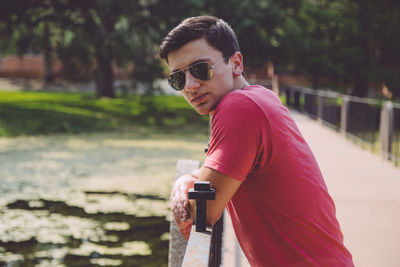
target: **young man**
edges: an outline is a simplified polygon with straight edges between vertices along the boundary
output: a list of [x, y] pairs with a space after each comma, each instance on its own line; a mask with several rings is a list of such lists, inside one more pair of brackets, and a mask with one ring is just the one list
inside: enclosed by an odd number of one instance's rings
[[166, 60], [171, 70], [168, 80], [172, 88], [179, 91], [198, 113], [211, 115], [212, 121], [210, 145], [204, 165], [200, 170], [183, 176], [177, 180], [171, 194], [171, 206], [175, 220], [182, 234], [188, 238], [193, 220], [193, 211], [194, 203], [189, 203], [187, 192], [196, 180], [210, 181], [212, 187], [216, 188], [216, 199], [207, 203], [207, 223], [213, 225], [220, 217], [226, 207], [230, 215], [235, 232], [242, 248], [252, 266], [353, 266], [351, 255], [343, 243], [343, 237], [336, 217], [334, 204], [329, 194], [316, 161], [313, 155], [287, 110], [273, 92], [257, 85], [249, 86], [243, 75], [243, 60], [234, 32], [225, 21], [210, 16], [187, 18], [166, 36], [160, 48], [160, 57]]

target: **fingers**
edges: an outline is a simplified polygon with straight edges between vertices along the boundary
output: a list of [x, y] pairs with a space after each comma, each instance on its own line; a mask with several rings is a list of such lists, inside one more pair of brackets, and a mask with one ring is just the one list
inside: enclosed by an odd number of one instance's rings
[[185, 238], [187, 241], [189, 238], [190, 234], [193, 223], [193, 221], [189, 220], [187, 220], [187, 221], [180, 224], [178, 226], [181, 233]]
[[175, 182], [170, 198], [171, 210], [173, 214], [174, 219], [179, 228], [181, 233], [188, 239], [193, 222], [190, 218], [190, 208], [188, 196], [189, 187], [193, 186], [195, 179], [190, 175], [184, 175]]
[[193, 183], [195, 179], [189, 175], [185, 175], [180, 178], [176, 181], [170, 197], [171, 207], [173, 213], [175, 218], [182, 221], [185, 221], [190, 217], [189, 208], [188, 192], [189, 188]]
[[187, 220], [190, 216], [189, 214], [191, 214], [185, 209], [187, 208], [183, 207], [182, 206], [180, 203], [174, 206], [173, 205], [172, 211], [174, 218], [175, 222], [178, 223], [182, 222], [186, 222]]
[[189, 219], [188, 204], [188, 199], [186, 194], [181, 192], [183, 191], [184, 192], [186, 190], [179, 188], [174, 191], [172, 196], [171, 197], [171, 207], [175, 220], [186, 221], [188, 217]]

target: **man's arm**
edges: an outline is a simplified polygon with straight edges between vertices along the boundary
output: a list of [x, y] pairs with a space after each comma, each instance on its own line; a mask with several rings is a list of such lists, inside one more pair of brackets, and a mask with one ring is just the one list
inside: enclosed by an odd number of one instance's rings
[[[207, 167], [202, 167], [200, 176], [198, 180], [205, 181], [209, 181], [212, 188], [215, 188], [216, 192], [215, 200], [207, 200], [207, 211], [206, 222], [210, 225], [214, 225], [219, 219], [223, 213], [224, 209], [239, 187], [242, 182], [236, 179], [230, 177]], [[192, 202], [190, 207], [193, 207]]]
[[174, 220], [183, 236], [187, 239], [189, 238], [191, 227], [194, 221], [190, 215], [190, 206], [188, 196], [188, 192], [189, 188], [193, 187], [194, 182], [198, 180], [197, 174], [201, 171], [199, 169], [191, 174], [186, 174], [180, 177], [176, 180], [170, 195], [170, 201], [171, 209], [173, 216]]
[[216, 196], [215, 200], [207, 200], [207, 215], [206, 222], [211, 225], [215, 224], [221, 216], [226, 205], [233, 196], [241, 183], [240, 181], [232, 178], [207, 167], [202, 167], [201, 169], [197, 170], [191, 174], [187, 174], [181, 177], [176, 181], [170, 197], [171, 207], [173, 213], [174, 219], [183, 235], [188, 239], [191, 227], [195, 217], [195, 200], [188, 200], [188, 191], [190, 187], [193, 187], [195, 181], [199, 180], [204, 181], [209, 181], [212, 187], [216, 189]]

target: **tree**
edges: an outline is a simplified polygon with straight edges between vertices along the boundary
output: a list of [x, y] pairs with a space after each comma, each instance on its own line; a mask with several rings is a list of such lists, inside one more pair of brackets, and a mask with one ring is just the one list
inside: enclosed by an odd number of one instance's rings
[[[34, 49], [43, 53], [49, 66], [51, 62], [50, 58], [53, 47], [65, 64], [64, 68], [77, 67], [96, 81], [96, 97], [115, 97], [115, 92], [113, 86], [113, 77], [112, 64], [117, 63], [123, 65], [128, 61], [134, 59], [132, 53], [127, 53], [127, 49], [119, 49], [123, 47], [132, 48], [132, 44], [128, 42], [136, 38], [123, 38], [137, 33], [133, 30], [136, 25], [130, 22], [130, 18], [142, 17], [144, 1], [114, 0], [101, 0], [97, 1], [93, 0], [82, 1], [72, 0], [59, 1], [55, 0], [46, 0], [42, 1], [29, 1], [21, 8], [22, 1], [9, 1], [4, 19], [5, 23], [0, 28], [5, 30], [13, 26], [13, 30], [9, 35], [14, 36], [15, 42], [7, 46], [10, 52], [17, 50], [21, 53]], [[57, 42], [52, 45], [50, 41], [52, 31], [56, 31], [58, 35]], [[79, 75], [71, 75], [77, 69], [67, 70], [67, 74], [75, 78], [83, 78]], [[46, 79], [51, 80], [51, 75], [46, 71]], [[120, 27], [128, 20], [128, 27]], [[132, 21], [138, 22], [139, 20], [132, 19]], [[143, 51], [137, 50], [140, 55]], [[142, 40], [147, 38], [138, 38]]]
[[28, 53], [38, 53], [42, 52], [44, 57], [44, 79], [46, 83], [51, 83], [54, 79], [52, 71], [52, 61], [54, 46], [52, 38], [52, 32], [54, 25], [45, 19], [51, 12], [49, 5], [49, 1], [28, 1], [23, 0], [19, 1], [3, 1], [0, 16], [1, 16], [0, 29], [2, 38], [0, 41], [3, 45], [4, 53], [14, 53], [20, 55]]
[[253, 69], [265, 66], [267, 61], [286, 63], [286, 58], [284, 52], [281, 48], [281, 41], [284, 33], [281, 26], [284, 20], [284, 12], [283, 8], [285, 1], [262, 0], [250, 1], [231, 0], [229, 1], [221, 1], [217, 2], [211, 1], [206, 1], [205, 5], [206, 9], [206, 13], [225, 19], [232, 27], [235, 31], [237, 35], [241, 49], [244, 55], [246, 68]]
[[351, 95], [366, 96], [371, 82], [378, 84], [390, 84], [390, 88], [396, 95], [396, 88], [400, 87], [398, 76], [394, 74], [399, 71], [399, 53], [400, 42], [399, 38], [400, 34], [398, 25], [399, 17], [399, 2], [391, 0], [377, 2], [372, 0], [359, 0], [355, 1], [343, 0], [328, 1], [324, 0], [302, 0], [298, 8], [288, 7], [285, 18], [286, 46], [284, 50], [289, 53], [294, 69], [303, 70], [303, 73], [311, 75], [314, 86], [318, 88], [320, 77], [327, 77], [332, 81], [343, 85], [348, 84], [351, 88]]
[[[17, 1], [3, 0], [0, 12], [0, 46], [2, 53], [34, 51], [44, 53], [47, 70], [51, 69], [51, 56], [55, 54], [63, 61], [65, 75], [72, 79], [94, 79], [96, 83], [96, 96], [114, 97], [112, 68], [113, 64], [133, 71], [132, 79], [138, 84], [145, 84], [149, 89], [155, 79], [167, 73], [157, 56], [158, 47], [165, 35], [185, 17], [210, 14], [222, 18], [232, 25], [237, 34], [245, 59], [246, 68], [253, 69], [263, 67], [269, 61], [273, 61], [276, 69], [283, 71], [295, 71], [311, 77], [314, 87], [320, 87], [322, 77], [342, 86], [349, 86], [353, 95], [366, 96], [370, 83], [386, 85], [395, 96], [400, 97], [400, 28], [398, 24], [400, 13], [400, 2], [396, 0], [383, 0], [379, 2], [371, 0], [256, 0], [252, 1], [238, 0], [215, 1], [205, 0], [183, 0], [178, 3], [173, 0], [90, 0], [83, 1], [71, 0], [21, 0]], [[50, 71], [46, 71], [46, 80], [51, 81]]]
[[120, 20], [125, 16], [131, 16], [139, 8], [138, 1], [110, 0], [101, 0], [97, 1], [93, 0], [84, 1], [69, 0], [65, 1], [52, 1], [52, 5], [55, 11], [54, 19], [65, 34], [70, 35], [69, 43], [59, 50], [65, 53], [70, 49], [69, 45], [73, 46], [75, 51], [83, 51], [90, 56], [85, 56], [82, 65], [92, 70], [92, 75], [96, 84], [96, 97], [115, 97], [115, 93], [113, 85], [113, 76], [112, 65], [118, 51], [115, 49], [117, 40], [121, 41], [118, 37], [119, 34], [130, 34], [116, 31], [116, 28]]

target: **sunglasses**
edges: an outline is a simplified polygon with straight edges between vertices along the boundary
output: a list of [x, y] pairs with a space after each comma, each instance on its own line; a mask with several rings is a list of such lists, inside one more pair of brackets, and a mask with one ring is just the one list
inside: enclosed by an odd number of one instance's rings
[[171, 87], [175, 90], [180, 91], [185, 88], [186, 80], [186, 76], [185, 74], [186, 70], [189, 70], [190, 74], [195, 78], [203, 81], [207, 81], [213, 78], [214, 72], [213, 73], [213, 68], [218, 64], [227, 59], [229, 57], [225, 57], [213, 65], [207, 62], [198, 62], [191, 65], [181, 70], [176, 71], [171, 73], [168, 77], [168, 82]]

